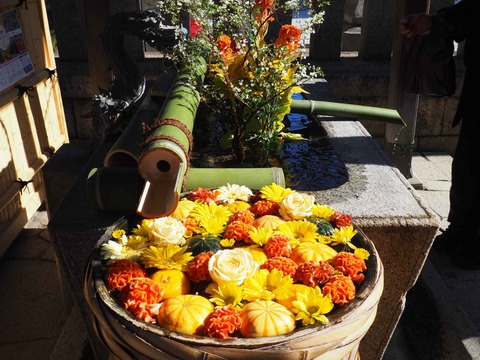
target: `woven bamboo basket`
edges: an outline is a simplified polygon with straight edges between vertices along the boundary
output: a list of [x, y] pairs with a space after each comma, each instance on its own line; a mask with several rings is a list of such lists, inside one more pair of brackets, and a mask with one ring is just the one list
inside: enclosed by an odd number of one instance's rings
[[104, 283], [100, 255], [100, 245], [109, 240], [113, 230], [125, 223], [126, 219], [122, 218], [108, 229], [98, 242], [86, 270], [84, 294], [92, 312], [92, 325], [99, 338], [110, 351], [111, 359], [143, 359], [192, 360], [196, 359], [215, 360], [245, 360], [262, 358], [272, 360], [305, 360], [310, 359], [333, 360], [360, 360], [359, 349], [360, 342], [371, 326], [375, 318], [379, 301], [383, 290], [384, 277], [383, 266], [374, 245], [360, 229], [353, 240], [354, 244], [368, 250], [371, 255], [367, 261], [368, 268], [365, 279], [358, 290], [355, 300], [328, 314], [329, 323], [321, 326], [300, 327], [287, 335], [249, 339], [241, 338], [226, 340], [187, 335], [168, 331], [158, 326], [141, 321], [122, 308], [110, 295]]

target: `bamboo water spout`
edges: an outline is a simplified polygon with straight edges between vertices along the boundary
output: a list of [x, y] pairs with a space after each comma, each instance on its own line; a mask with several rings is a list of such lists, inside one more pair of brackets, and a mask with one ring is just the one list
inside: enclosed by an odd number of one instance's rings
[[192, 146], [192, 132], [197, 110], [200, 100], [200, 96], [196, 88], [203, 83], [207, 69], [205, 59], [199, 58], [194, 68], [181, 71], [166, 97], [164, 104], [158, 116], [144, 142], [142, 151], [138, 160], [138, 172], [145, 181], [145, 186], [138, 205], [137, 213], [146, 218], [160, 217], [168, 215], [174, 211], [178, 203], [185, 174], [188, 168], [190, 153]]
[[[348, 118], [348, 120], [362, 118], [367, 118], [372, 120], [407, 126], [397, 111], [394, 109], [375, 107], [344, 103], [327, 101], [301, 100], [292, 100], [291, 107], [291, 112], [309, 115], [325, 115]], [[337, 119], [341, 121], [345, 119]]]

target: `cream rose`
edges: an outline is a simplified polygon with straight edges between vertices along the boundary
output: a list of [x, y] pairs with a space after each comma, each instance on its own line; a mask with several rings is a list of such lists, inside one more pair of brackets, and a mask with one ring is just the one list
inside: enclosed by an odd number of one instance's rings
[[233, 249], [219, 250], [211, 257], [208, 264], [208, 268], [210, 275], [214, 281], [218, 283], [230, 281], [234, 281], [240, 286], [246, 278], [251, 276], [258, 270], [259, 266], [254, 260], [252, 255], [246, 250], [239, 248], [235, 248]]
[[150, 229], [153, 243], [160, 246], [170, 244], [175, 244], [181, 246], [185, 245], [186, 241], [183, 236], [187, 230], [181, 221], [169, 216], [170, 217], [165, 217], [154, 219], [151, 224]]
[[282, 217], [286, 220], [300, 220], [313, 215], [312, 210], [315, 203], [315, 197], [304, 193], [293, 192], [286, 196], [279, 204], [279, 212]]

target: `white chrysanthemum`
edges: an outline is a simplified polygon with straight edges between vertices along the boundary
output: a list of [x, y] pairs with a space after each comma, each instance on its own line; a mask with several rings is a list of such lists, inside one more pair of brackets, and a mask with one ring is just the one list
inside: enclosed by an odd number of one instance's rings
[[140, 251], [133, 249], [118, 242], [114, 240], [110, 240], [103, 244], [100, 251], [102, 258], [107, 260], [107, 263], [109, 263], [117, 260], [126, 259], [134, 261], [137, 260], [140, 254]]
[[247, 187], [242, 185], [232, 184], [227, 184], [226, 186], [222, 186], [218, 188], [217, 193], [217, 200], [227, 203], [232, 203], [237, 200], [248, 201], [250, 197], [254, 193]]

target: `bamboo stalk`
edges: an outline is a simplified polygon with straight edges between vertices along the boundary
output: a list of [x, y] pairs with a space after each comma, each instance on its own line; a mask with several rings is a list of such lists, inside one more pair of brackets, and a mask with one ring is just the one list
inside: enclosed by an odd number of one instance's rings
[[[399, 114], [395, 109], [384, 108], [343, 103], [326, 101], [302, 100], [292, 100], [291, 107], [291, 113], [296, 113], [308, 115], [327, 115], [337, 117], [346, 117], [350, 119], [356, 119], [361, 118], [406, 126], [405, 123]], [[330, 120], [344, 120], [334, 118]]]
[[146, 140], [138, 161], [138, 170], [145, 182], [145, 187], [140, 200], [137, 212], [145, 218], [164, 216], [173, 212], [178, 202], [189, 160], [189, 155], [191, 144], [191, 137], [197, 110], [200, 100], [200, 96], [196, 88], [203, 83], [207, 69], [206, 62], [200, 57], [192, 68], [184, 69], [179, 74], [170, 90], [159, 114], [157, 127], [153, 128]]
[[[99, 210], [109, 212], [129, 212], [135, 210], [142, 192], [142, 187], [146, 184], [135, 168], [115, 168], [104, 167], [91, 169], [87, 179], [87, 193], [89, 200], [93, 207]], [[217, 188], [229, 184], [235, 184], [247, 186], [251, 189], [259, 189], [267, 185], [274, 183], [285, 187], [285, 180], [283, 169], [278, 167], [271, 167], [269, 168], [191, 168], [185, 181], [185, 191], [190, 191], [199, 187], [208, 188]]]

